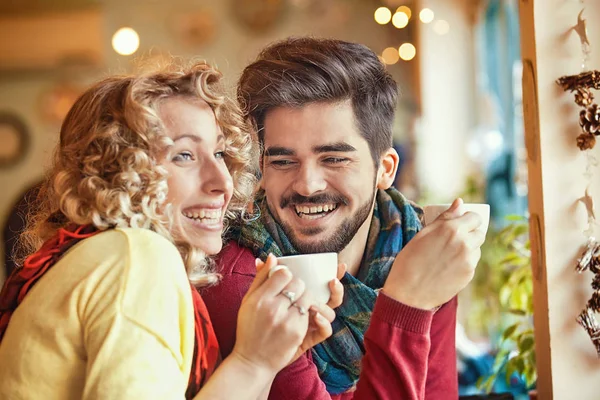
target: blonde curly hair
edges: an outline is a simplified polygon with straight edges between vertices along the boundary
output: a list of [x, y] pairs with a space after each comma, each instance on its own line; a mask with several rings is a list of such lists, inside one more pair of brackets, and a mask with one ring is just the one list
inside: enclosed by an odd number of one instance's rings
[[173, 142], [165, 134], [157, 109], [164, 99], [180, 96], [204, 100], [212, 109], [226, 139], [225, 161], [234, 181], [234, 193], [225, 217], [225, 224], [242, 214], [251, 198], [255, 185], [255, 177], [251, 168], [256, 162], [256, 150], [251, 130], [244, 122], [237, 104], [226, 96], [221, 82], [222, 74], [204, 62], [185, 67], [174, 63], [160, 70], [137, 76], [117, 76], [104, 79], [87, 90], [75, 103], [64, 120], [51, 168], [38, 196], [37, 206], [29, 215], [27, 228], [19, 240], [28, 254], [34, 252], [59, 229], [71, 223], [82, 225], [91, 224], [102, 230], [113, 227], [134, 227], [150, 229], [172, 241], [179, 248], [192, 283], [200, 287], [217, 282], [218, 276], [213, 270], [211, 262], [201, 250], [193, 247], [173, 232], [173, 211], [167, 201], [167, 172], [161, 165]]

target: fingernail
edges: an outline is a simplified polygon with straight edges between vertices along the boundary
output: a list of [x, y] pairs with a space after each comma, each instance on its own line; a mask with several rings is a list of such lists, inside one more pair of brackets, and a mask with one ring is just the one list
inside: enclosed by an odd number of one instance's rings
[[256, 258], [255, 261], [255, 265], [257, 268], [259, 264], [263, 262], [262, 261], [260, 258]]

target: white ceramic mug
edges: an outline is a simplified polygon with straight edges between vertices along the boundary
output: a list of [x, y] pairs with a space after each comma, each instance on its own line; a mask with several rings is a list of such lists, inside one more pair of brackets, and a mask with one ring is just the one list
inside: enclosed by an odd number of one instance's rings
[[329, 287], [329, 282], [336, 278], [338, 262], [337, 253], [325, 253], [305, 254], [281, 257], [277, 257], [278, 265], [269, 270], [269, 276], [277, 270], [282, 268], [286, 268], [291, 272], [293, 276], [301, 280], [305, 283], [305, 296], [311, 297], [311, 304], [326, 304], [329, 300], [331, 293]]
[[[461, 215], [467, 212], [473, 212], [478, 214], [482, 218], [482, 223], [479, 230], [487, 234], [490, 218], [490, 208], [489, 204], [465, 203], [459, 207], [459, 214]], [[427, 205], [423, 207], [424, 213], [424, 219], [425, 225], [432, 223], [438, 216], [447, 210], [452, 204], [434, 204], [432, 205]]]

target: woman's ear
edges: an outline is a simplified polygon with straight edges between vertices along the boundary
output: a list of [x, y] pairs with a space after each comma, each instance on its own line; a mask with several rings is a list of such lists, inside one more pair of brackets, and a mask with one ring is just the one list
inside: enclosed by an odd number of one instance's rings
[[377, 180], [377, 188], [385, 190], [391, 187], [394, 183], [399, 163], [399, 156], [395, 149], [390, 148], [383, 153], [380, 159]]

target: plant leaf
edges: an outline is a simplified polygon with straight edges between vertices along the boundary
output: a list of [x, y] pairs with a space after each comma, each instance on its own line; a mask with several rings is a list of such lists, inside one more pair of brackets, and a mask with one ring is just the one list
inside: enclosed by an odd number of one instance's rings
[[516, 368], [515, 363], [510, 360], [507, 364], [506, 372], [505, 376], [507, 385], [510, 385], [510, 380], [515, 371]]
[[522, 222], [526, 221], [526, 218], [524, 216], [515, 214], [512, 214], [505, 216], [505, 220], [510, 221], [518, 222]]
[[525, 316], [526, 314], [527, 313], [523, 310], [519, 309], [509, 309], [508, 312], [514, 315], [521, 316]]
[[499, 294], [500, 303], [504, 306], [507, 306], [512, 292], [510, 286], [506, 285], [505, 285], [501, 287]]
[[514, 362], [516, 371], [521, 375], [522, 375], [525, 369], [525, 363], [523, 357], [520, 355], [518, 355], [514, 357], [510, 360]]
[[504, 341], [511, 337], [515, 332], [517, 329], [519, 325], [519, 323], [516, 323], [510, 326], [503, 332], [502, 339]]
[[532, 336], [528, 335], [522, 335], [519, 341], [518, 346], [519, 350], [521, 353], [525, 353], [531, 351], [534, 347], [534, 339]]

